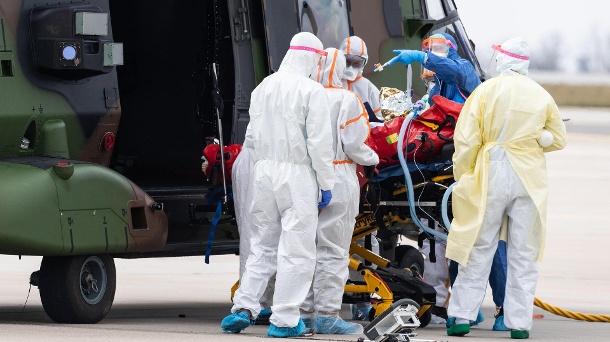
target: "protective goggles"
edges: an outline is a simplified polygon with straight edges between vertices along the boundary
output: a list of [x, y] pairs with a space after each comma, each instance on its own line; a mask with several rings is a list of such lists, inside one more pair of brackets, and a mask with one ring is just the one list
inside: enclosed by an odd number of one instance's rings
[[364, 67], [366, 63], [366, 59], [363, 58], [359, 56], [353, 55], [345, 55], [346, 59], [346, 67], [347, 67], [362, 68]]
[[529, 57], [516, 54], [505, 50], [501, 48], [501, 45], [494, 45], [496, 44], [492, 45], [492, 49], [493, 49], [508, 56], [518, 59], [525, 60], [529, 60]]
[[429, 51], [436, 54], [447, 54], [450, 47], [456, 48], [451, 41], [444, 38], [438, 38], [429, 38], [425, 39], [422, 43], [422, 51]]
[[327, 56], [328, 53], [326, 51], [317, 49], [311, 47], [303, 46], [290, 46], [289, 49], [292, 50], [299, 50], [313, 52], [318, 54], [322, 56]]

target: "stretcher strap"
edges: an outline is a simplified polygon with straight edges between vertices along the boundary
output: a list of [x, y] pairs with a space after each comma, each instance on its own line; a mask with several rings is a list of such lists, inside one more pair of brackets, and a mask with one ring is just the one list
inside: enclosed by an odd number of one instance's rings
[[208, 238], [205, 256], [205, 263], [209, 265], [209, 258], [211, 254], [212, 246], [214, 238], [215, 230], [216, 228], [222, 212], [222, 201], [219, 201], [216, 211], [211, 224], [210, 232]]

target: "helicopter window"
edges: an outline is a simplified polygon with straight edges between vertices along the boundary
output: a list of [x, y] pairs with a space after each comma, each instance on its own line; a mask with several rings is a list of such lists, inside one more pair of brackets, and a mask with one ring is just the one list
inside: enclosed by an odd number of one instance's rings
[[321, 41], [325, 47], [334, 47], [338, 48], [343, 40], [350, 35], [349, 30], [349, 25], [346, 0], [298, 0], [300, 27], [302, 32], [310, 32], [316, 35]]
[[482, 71], [479, 63], [475, 53], [475, 49], [467, 35], [465, 29], [460, 21], [456, 21], [454, 24], [456, 31], [455, 36], [459, 36], [461, 40], [457, 43], [460, 47], [462, 55], [466, 58], [472, 61], [473, 64], [479, 75], [482, 75]]
[[456, 7], [454, 1], [455, 0], [450, 0], [446, 2], [448, 3], [447, 4], [449, 8], [448, 9], [449, 13], [450, 12], [458, 9]]
[[428, 15], [428, 19], [432, 19], [439, 20], [445, 18], [445, 14], [441, 0], [429, 0], [425, 3], [427, 4]]
[[475, 69], [480, 77], [483, 75], [478, 61], [474, 52], [474, 50], [463, 26], [460, 20], [458, 20], [452, 23], [434, 30], [431, 34], [440, 33], [447, 33], [451, 35], [455, 38], [457, 45], [457, 51], [460, 56], [465, 59], [469, 60], [473, 65]]

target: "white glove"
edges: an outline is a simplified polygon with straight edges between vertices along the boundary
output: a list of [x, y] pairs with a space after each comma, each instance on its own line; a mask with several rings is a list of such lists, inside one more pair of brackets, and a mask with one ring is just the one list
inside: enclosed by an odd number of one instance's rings
[[548, 147], [552, 145], [554, 140], [552, 133], [545, 129], [543, 129], [541, 134], [538, 140], [539, 145], [543, 147]]

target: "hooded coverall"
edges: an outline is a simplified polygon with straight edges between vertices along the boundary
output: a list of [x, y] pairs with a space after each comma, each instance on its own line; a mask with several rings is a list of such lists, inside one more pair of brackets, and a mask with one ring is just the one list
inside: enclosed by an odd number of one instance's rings
[[[380, 103], [379, 99], [380, 95], [379, 89], [369, 80], [362, 75], [364, 68], [364, 66], [360, 68], [347, 67], [341, 81], [344, 88], [354, 92], [358, 95], [363, 103], [368, 102], [372, 110], [379, 120], [384, 121], [381, 112]], [[365, 42], [357, 36], [352, 36], [344, 39], [339, 49], [345, 54], [358, 56], [366, 60], [368, 60], [367, 48]]]
[[260, 301], [270, 277], [277, 271], [270, 322], [278, 328], [292, 328], [297, 326], [300, 319], [299, 306], [305, 299], [313, 277], [316, 255], [315, 238], [318, 215], [317, 203], [320, 190], [331, 190], [334, 185], [332, 134], [327, 95], [322, 85], [308, 78], [317, 69], [321, 56], [322, 43], [312, 33], [302, 32], [293, 37], [288, 50], [277, 72], [267, 77], [256, 87], [251, 96], [250, 121], [246, 133], [245, 147], [254, 162], [253, 199], [249, 212], [252, 230], [251, 251], [240, 286], [235, 295], [232, 314], [246, 308], [255, 318], [260, 311]]
[[[254, 163], [250, 157], [247, 149], [242, 149], [235, 161], [232, 168], [232, 187], [236, 220], [239, 234], [239, 277], [242, 278], [246, 268], [246, 263], [251, 250], [251, 240], [252, 230], [249, 215], [249, 211], [253, 195], [252, 186], [254, 167]], [[272, 277], [260, 301], [263, 308], [269, 308], [272, 298], [275, 279]]]
[[[365, 143], [370, 131], [367, 112], [357, 95], [343, 88], [340, 77], [345, 69], [345, 57], [339, 50], [329, 47], [327, 57], [323, 58], [322, 68], [316, 78], [325, 87], [329, 100], [331, 122], [333, 134], [335, 181], [332, 202], [322, 210], [318, 218], [316, 266], [312, 288], [302, 306], [303, 311], [310, 312], [317, 311], [317, 315], [339, 317], [344, 289], [348, 276], [349, 250], [359, 205], [360, 188], [356, 172], [356, 163], [364, 166], [375, 165], [379, 163], [378, 155]], [[346, 329], [340, 329], [336, 323], [334, 329], [316, 326], [319, 333], [355, 333], [347, 326], [355, 323], [339, 322]]]

